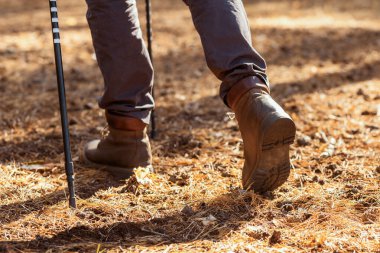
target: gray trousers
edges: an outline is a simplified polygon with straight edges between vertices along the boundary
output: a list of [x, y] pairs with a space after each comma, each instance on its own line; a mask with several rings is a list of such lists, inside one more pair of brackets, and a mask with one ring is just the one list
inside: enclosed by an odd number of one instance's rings
[[[144, 41], [138, 18], [136, 0], [86, 0], [88, 7], [87, 18], [91, 31], [95, 51], [100, 69], [104, 78], [105, 90], [103, 95], [99, 102], [100, 107], [112, 113], [140, 119], [149, 125], [151, 111], [154, 107], [154, 101], [152, 95], [154, 72]], [[244, 78], [255, 75], [269, 85], [266, 74], [266, 62], [253, 47], [250, 30], [245, 10], [241, 0], [184, 0], [189, 7], [195, 27], [199, 34], [201, 39], [208, 67], [222, 82], [220, 88], [220, 96], [226, 104], [226, 96], [231, 87]]]

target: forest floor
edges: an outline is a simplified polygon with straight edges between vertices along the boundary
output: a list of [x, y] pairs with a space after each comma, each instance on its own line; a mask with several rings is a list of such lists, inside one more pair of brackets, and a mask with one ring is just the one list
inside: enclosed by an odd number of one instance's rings
[[79, 157], [84, 143], [100, 136], [106, 124], [96, 101], [102, 92], [102, 79], [95, 60], [90, 34], [85, 18], [85, 1], [67, 0], [59, 2], [60, 20], [73, 155], [75, 161], [78, 207], [75, 211], [68, 208], [53, 54], [48, 5], [46, 1], [0, 1], [0, 252], [122, 252], [380, 252], [380, 2], [376, 0], [326, 1], [277, 0], [245, 1], [252, 29], [254, 45], [267, 61], [273, 96], [294, 118], [298, 131], [296, 141], [291, 150], [293, 168], [288, 182], [274, 192], [263, 196], [241, 190], [242, 143], [236, 122], [218, 97], [218, 81], [207, 68], [199, 39], [186, 6], [179, 0], [153, 0], [154, 46], [156, 82], [158, 137], [152, 141], [155, 173], [146, 174], [141, 168], [135, 176], [121, 183], [106, 173], [84, 166]]

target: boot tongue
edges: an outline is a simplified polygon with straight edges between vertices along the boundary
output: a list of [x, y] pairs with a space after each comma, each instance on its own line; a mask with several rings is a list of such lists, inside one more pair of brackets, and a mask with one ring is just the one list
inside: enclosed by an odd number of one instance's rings
[[263, 83], [260, 79], [254, 76], [253, 76], [243, 79], [233, 86], [227, 95], [227, 102], [231, 109], [234, 111], [238, 102], [243, 96], [245, 94], [249, 91], [253, 91], [254, 93], [263, 94], [270, 94], [269, 89], [267, 85]]

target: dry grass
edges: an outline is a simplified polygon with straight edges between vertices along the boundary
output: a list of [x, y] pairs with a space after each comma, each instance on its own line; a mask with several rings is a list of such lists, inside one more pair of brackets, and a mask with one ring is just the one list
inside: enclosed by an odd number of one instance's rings
[[125, 182], [119, 182], [106, 174], [87, 167], [79, 161], [80, 149], [86, 141], [98, 137], [105, 124], [102, 113], [96, 106], [96, 97], [101, 94], [102, 79], [92, 56], [91, 40], [84, 17], [85, 9], [84, 3], [72, 0], [62, 1], [60, 9], [73, 153], [76, 161], [78, 210], [67, 209], [65, 177], [62, 162], [62, 152], [47, 2], [38, 0], [23, 6], [21, 1], [0, 1], [0, 100], [0, 225], [0, 252], [122, 252], [380, 252], [380, 107], [380, 55], [379, 2], [375, 0], [347, 1], [247, 1], [247, 10], [252, 23], [255, 45], [268, 61], [274, 96], [296, 120], [298, 131], [297, 141], [292, 150], [293, 169], [289, 181], [277, 191], [261, 196], [241, 190], [242, 144], [236, 122], [228, 117], [227, 110], [217, 96], [218, 82], [206, 69], [200, 44], [185, 6], [178, 0], [154, 1], [155, 52], [157, 75], [157, 107], [159, 135], [153, 142], [155, 174], [144, 174], [144, 169]]

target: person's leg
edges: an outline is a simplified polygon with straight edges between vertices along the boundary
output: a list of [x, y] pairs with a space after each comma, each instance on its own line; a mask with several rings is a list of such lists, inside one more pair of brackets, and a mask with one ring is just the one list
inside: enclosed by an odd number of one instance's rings
[[100, 107], [106, 110], [106, 117], [109, 128], [109, 133], [106, 138], [89, 142], [84, 149], [83, 157], [86, 162], [94, 167], [107, 170], [119, 177], [126, 177], [130, 175], [133, 168], [141, 166], [147, 166], [151, 164], [151, 153], [149, 141], [145, 128], [149, 124], [151, 111], [155, 107], [152, 95], [153, 75], [153, 70], [143, 38], [138, 18], [138, 14], [135, 0], [86, 0], [88, 6], [87, 19], [90, 27], [98, 63], [104, 78], [105, 90], [103, 95], [99, 102]]
[[269, 84], [266, 74], [266, 65], [264, 60], [252, 46], [250, 29], [243, 3], [239, 0], [185, 0], [190, 9], [195, 26], [200, 35], [208, 65], [213, 72], [222, 82], [220, 90], [220, 95], [224, 102], [235, 112], [244, 143], [244, 153], [245, 161], [242, 178], [244, 188], [262, 192], [276, 189], [286, 181], [290, 173], [289, 145], [294, 141], [296, 128], [291, 118], [269, 95]]
[[194, 24], [200, 36], [204, 50], [207, 63], [212, 72], [222, 81], [220, 88], [220, 96], [227, 105], [227, 94], [234, 85], [248, 77], [256, 76], [260, 78], [259, 82], [270, 88], [266, 73], [266, 64], [264, 60], [252, 46], [252, 42], [250, 28], [245, 10], [241, 0], [184, 0], [189, 7], [191, 12]]
[[90, 27], [98, 63], [104, 78], [105, 89], [102, 97], [99, 102], [100, 107], [113, 114], [135, 118], [142, 120], [145, 124], [149, 124], [151, 111], [154, 106], [152, 94], [153, 78], [153, 70], [143, 38], [138, 18], [138, 13], [135, 0], [86, 0], [88, 6], [87, 19]]

